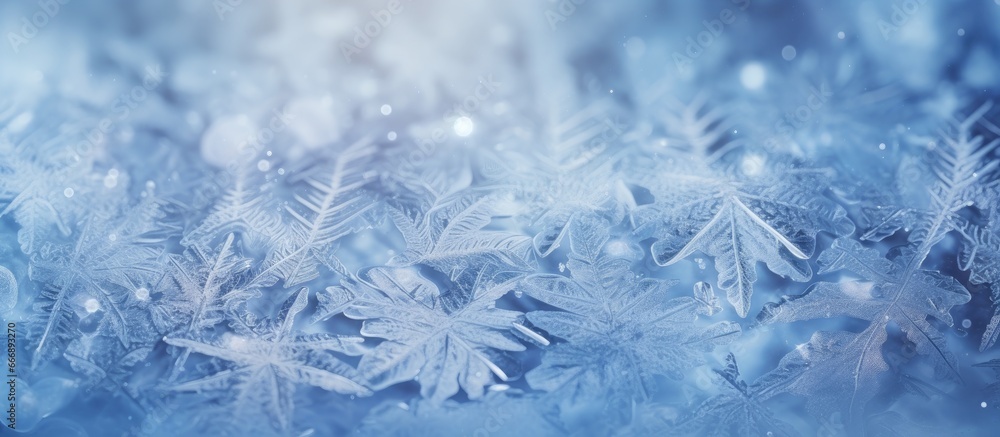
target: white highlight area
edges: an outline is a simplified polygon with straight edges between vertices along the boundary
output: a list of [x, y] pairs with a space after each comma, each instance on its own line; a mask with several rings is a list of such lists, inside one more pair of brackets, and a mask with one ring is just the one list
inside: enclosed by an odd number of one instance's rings
[[230, 162], [239, 158], [241, 146], [249, 143], [249, 139], [254, 136], [258, 128], [246, 115], [237, 115], [220, 118], [214, 121], [203, 134], [200, 148], [203, 159], [208, 163], [219, 168], [225, 168]]
[[767, 78], [767, 73], [765, 68], [759, 63], [753, 62], [747, 64], [741, 69], [740, 76], [740, 80], [743, 87], [749, 90], [760, 90], [766, 82]]
[[454, 123], [453, 128], [457, 136], [464, 137], [470, 136], [474, 129], [474, 124], [472, 120], [468, 117], [458, 117]]

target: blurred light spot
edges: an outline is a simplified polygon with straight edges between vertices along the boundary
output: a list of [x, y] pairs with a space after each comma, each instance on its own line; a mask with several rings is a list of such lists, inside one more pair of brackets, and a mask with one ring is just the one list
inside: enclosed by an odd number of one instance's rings
[[472, 132], [474, 127], [472, 120], [468, 117], [459, 117], [454, 123], [453, 128], [457, 136], [465, 137], [469, 136]]
[[390, 115], [392, 111], [392, 107], [387, 104], [385, 104], [381, 106], [380, 111], [383, 115]]
[[203, 159], [210, 164], [219, 168], [225, 168], [235, 157], [240, 155], [242, 146], [255, 137], [258, 129], [256, 125], [245, 115], [237, 115], [220, 118], [214, 121], [203, 134], [200, 147]]
[[839, 31], [841, 32], [838, 32], [837, 37], [842, 40], [845, 39], [846, 36], [844, 32], [843, 31]]
[[389, 133], [388, 131], [387, 137], [389, 141], [394, 141], [397, 139], [397, 135], [395, 131], [390, 131]]
[[88, 313], [93, 313], [99, 310], [101, 305], [99, 303], [96, 299], [92, 298], [85, 301], [84, 305], [85, 309]]
[[781, 52], [782, 58], [787, 61], [791, 61], [796, 57], [797, 53], [795, 47], [791, 45], [786, 45]]
[[66, 188], [63, 192], [64, 196], [68, 198], [70, 198], [74, 196], [75, 192], [73, 188]]
[[[980, 404], [982, 408], [986, 408], [987, 407], [987, 403], [985, 402], [981, 402], [981, 404]], [[1000, 2], [1000, 0], [996, 0], [998, 1], [999, 4]]]
[[265, 172], [269, 170], [271, 166], [269, 161], [264, 159], [262, 159], [257, 163], [257, 167], [259, 171]]
[[148, 289], [144, 287], [141, 287], [135, 290], [135, 294], [136, 298], [142, 301], [145, 301], [149, 299], [150, 294]]
[[972, 324], [971, 320], [969, 319], [964, 319], [962, 322], [962, 327], [966, 329], [970, 328]]
[[626, 243], [618, 240], [614, 240], [607, 243], [605, 249], [610, 256], [615, 257], [621, 257], [629, 255], [631, 251], [629, 245]]
[[644, 54], [646, 50], [646, 46], [644, 40], [640, 38], [636, 37], [632, 37], [627, 40], [624, 45], [626, 52], [629, 57], [634, 59], [639, 58]]
[[960, 28], [959, 30], [958, 28], [957, 34], [960, 36], [964, 36], [965, 34], [965, 32], [964, 28]]
[[766, 71], [762, 65], [753, 61], [743, 67], [740, 73], [740, 80], [742, 85], [749, 90], [756, 90], [761, 88], [766, 81]]
[[753, 176], [760, 174], [764, 168], [765, 160], [763, 156], [755, 154], [745, 156], [741, 163], [741, 169], [746, 175]]
[[240, 336], [230, 334], [224, 336], [223, 342], [230, 349], [239, 351], [240, 350], [245, 350], [248, 343], [247, 339]]
[[885, 143], [880, 143], [878, 147], [881, 150], [885, 150], [886, 148], [886, 147]]

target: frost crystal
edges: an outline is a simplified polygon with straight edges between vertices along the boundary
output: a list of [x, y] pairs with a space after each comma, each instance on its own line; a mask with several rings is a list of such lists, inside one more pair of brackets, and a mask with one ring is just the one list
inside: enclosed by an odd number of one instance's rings
[[87, 8], [46, 0], [0, 2], [7, 45], [0, 52], [0, 313], [8, 331], [9, 406], [4, 425], [27, 435], [409, 436], [994, 435], [1000, 427], [1000, 360], [1000, 109], [994, 104], [1000, 94], [1000, 8], [992, 1], [804, 2], [773, 0], [588, 2], [576, 0], [481, 2], [442, 0], [92, 2]]

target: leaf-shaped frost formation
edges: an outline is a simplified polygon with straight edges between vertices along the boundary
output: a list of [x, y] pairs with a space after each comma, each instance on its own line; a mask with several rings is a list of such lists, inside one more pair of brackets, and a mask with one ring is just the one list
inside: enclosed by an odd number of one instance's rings
[[617, 222], [635, 207], [635, 199], [616, 171], [621, 160], [622, 150], [613, 146], [628, 132], [610, 101], [600, 100], [545, 126], [543, 136], [546, 140], [540, 150], [527, 154], [513, 154], [509, 158], [516, 199], [520, 206], [519, 216], [525, 219], [536, 231], [532, 241], [537, 254], [545, 258], [558, 248], [574, 215], [601, 212], [614, 215]]
[[[936, 244], [951, 230], [958, 230], [969, 246], [966, 251], [975, 253], [978, 243], [990, 243], [974, 229], [978, 227], [958, 213], [964, 208], [973, 207], [985, 212], [997, 207], [995, 199], [997, 195], [996, 170], [1000, 162], [992, 158], [992, 153], [1000, 144], [1000, 139], [995, 139], [987, 143], [983, 136], [975, 134], [974, 129], [993, 106], [987, 102], [963, 120], [953, 120], [949, 129], [940, 131], [940, 139], [922, 162], [911, 161], [903, 162], [899, 184], [908, 188], [893, 201], [897, 204], [868, 211], [879, 215], [868, 219], [873, 223], [862, 236], [863, 239], [878, 241], [893, 234], [906, 223], [917, 222], [923, 224], [914, 228], [909, 241]], [[915, 175], [929, 174], [934, 176], [934, 183], [925, 189], [919, 186], [913, 188]], [[976, 257], [965, 254], [962, 269], [969, 269], [977, 266], [971, 263]]]
[[547, 348], [541, 365], [525, 375], [533, 388], [549, 391], [562, 390], [573, 398], [581, 394], [595, 395], [605, 387], [620, 387], [617, 395], [632, 399], [646, 399], [656, 391], [655, 376], [660, 374], [681, 380], [684, 371], [703, 363], [703, 353], [733, 341], [741, 332], [739, 324], [728, 322], [706, 325], [696, 323], [699, 314], [707, 314], [715, 310], [712, 305], [691, 297], [665, 298], [671, 282], [652, 278], [641, 278], [630, 270], [639, 249], [628, 250], [628, 243], [611, 239], [604, 221], [592, 219], [575, 226], [570, 235], [572, 252], [567, 265], [572, 277], [548, 274], [532, 275], [525, 279], [524, 292], [532, 297], [559, 308], [564, 311], [534, 311], [527, 314], [528, 321], [552, 335], [567, 341]]
[[412, 268], [385, 268], [377, 267], [360, 274], [361, 282], [349, 282], [345, 284], [357, 297], [344, 314], [351, 319], [364, 320], [361, 332], [364, 336], [386, 339], [372, 351], [363, 356], [359, 368], [376, 389], [415, 379], [420, 383], [423, 397], [439, 403], [458, 393], [460, 387], [472, 400], [483, 396], [485, 386], [493, 382], [493, 375], [503, 381], [519, 375], [519, 368], [507, 352], [525, 350], [510, 331], [523, 315], [519, 312], [495, 308], [495, 301], [513, 288], [520, 276], [512, 273], [501, 273], [488, 277], [481, 274], [472, 284], [452, 284], [453, 289], [443, 290]]
[[361, 337], [337, 336], [326, 334], [298, 334], [293, 331], [294, 319], [308, 304], [308, 290], [304, 288], [287, 300], [275, 321], [269, 323], [259, 332], [240, 332], [222, 337], [221, 341], [169, 337], [163, 338], [167, 344], [231, 363], [229, 368], [201, 378], [170, 386], [173, 391], [217, 392], [233, 404], [234, 415], [221, 419], [238, 421], [246, 417], [266, 415], [277, 430], [288, 430], [290, 426], [294, 392], [297, 384], [304, 384], [339, 393], [366, 396], [373, 393], [359, 382], [355, 370], [331, 355], [330, 351], [353, 355], [361, 354]]
[[76, 240], [63, 244], [49, 244], [44, 254], [35, 258], [31, 278], [47, 284], [34, 305], [34, 311], [28, 325], [37, 341], [31, 366], [36, 367], [61, 354], [66, 339], [76, 335], [71, 330], [71, 321], [80, 319], [88, 325], [93, 323], [127, 347], [134, 342], [143, 343], [155, 332], [148, 311], [148, 295], [136, 292], [161, 276], [162, 267], [158, 260], [157, 241], [145, 235], [157, 228], [158, 208], [151, 202], [145, 202], [133, 207], [119, 206], [107, 211], [94, 211], [81, 226]]
[[764, 405], [768, 400], [781, 393], [784, 389], [781, 385], [784, 379], [779, 373], [773, 372], [765, 375], [749, 385], [742, 379], [734, 355], [729, 353], [726, 360], [727, 368], [714, 370], [717, 381], [722, 393], [707, 400], [679, 421], [673, 431], [681, 435], [736, 436], [755, 436], [759, 435], [778, 436], [790, 436], [799, 435], [792, 426], [776, 418], [772, 412]]
[[280, 236], [280, 246], [265, 260], [266, 268], [259, 275], [274, 274], [283, 279], [286, 288], [317, 278], [319, 264], [330, 264], [334, 244], [342, 237], [369, 225], [364, 216], [375, 204], [372, 195], [361, 189], [371, 181], [372, 176], [365, 170], [376, 149], [366, 141], [359, 141], [338, 154], [331, 166], [322, 165], [313, 172], [306, 172], [302, 180], [310, 188], [305, 195], [295, 194], [295, 204], [284, 207], [293, 219], [286, 232]]
[[958, 360], [947, 347], [944, 336], [927, 320], [933, 318], [950, 326], [953, 322], [949, 311], [953, 306], [965, 304], [971, 299], [968, 291], [954, 279], [938, 272], [920, 269], [921, 258], [906, 250], [893, 259], [885, 259], [875, 250], [862, 247], [860, 243], [847, 239], [839, 239], [817, 259], [823, 273], [845, 270], [859, 275], [862, 279], [835, 283], [819, 283], [810, 288], [805, 294], [788, 298], [779, 303], [767, 306], [757, 319], [765, 324], [837, 317], [848, 317], [869, 322], [862, 332], [817, 333], [809, 342], [790, 354], [787, 363], [794, 363], [795, 372], [787, 371], [788, 390], [808, 397], [807, 404], [824, 418], [839, 410], [858, 427], [865, 406], [879, 391], [886, 373], [892, 368], [883, 355], [882, 348], [888, 337], [887, 327], [891, 323], [897, 325], [916, 346], [917, 353], [928, 356], [934, 365], [936, 375], [941, 378], [958, 376]]
[[[171, 336], [180, 338], [199, 337], [204, 331], [217, 325], [224, 320], [226, 310], [252, 297], [256, 292], [255, 284], [246, 284], [239, 280], [250, 268], [250, 261], [236, 255], [235, 238], [234, 234], [229, 234], [214, 255], [203, 254], [198, 248], [191, 249], [192, 257], [173, 257], [169, 260], [172, 266], [171, 275], [177, 286], [177, 293], [157, 308], [157, 321], [170, 326]], [[190, 352], [186, 349], [175, 363], [173, 376], [176, 377], [182, 370]]]
[[[869, 219], [875, 224], [861, 237], [870, 240], [880, 240], [896, 232], [906, 223], [919, 222], [908, 237], [911, 242], [921, 244], [928, 249], [942, 240], [948, 232], [956, 232], [961, 238], [962, 246], [958, 254], [958, 268], [970, 272], [970, 282], [974, 284], [992, 283], [996, 294], [1000, 273], [1000, 233], [997, 226], [997, 215], [1000, 211], [1000, 182], [998, 182], [1000, 162], [995, 158], [995, 152], [1000, 143], [1000, 137], [987, 142], [984, 136], [976, 133], [979, 124], [995, 134], [1000, 133], [985, 117], [993, 103], [987, 102], [962, 119], [952, 119], [949, 127], [940, 132], [940, 139], [923, 163], [910, 162], [902, 167], [900, 185], [908, 184], [907, 176], [934, 174], [934, 183], [928, 189], [910, 190], [899, 196], [892, 207], [873, 209], [879, 214]], [[996, 312], [985, 330], [980, 346], [981, 351], [991, 347], [1000, 336], [1000, 307], [996, 305]], [[963, 211], [971, 208], [991, 218], [985, 225], [970, 219]]]
[[186, 246], [198, 245], [204, 248], [211, 247], [215, 238], [220, 235], [239, 233], [244, 241], [251, 241], [266, 246], [281, 231], [281, 222], [271, 207], [270, 199], [262, 186], [255, 183], [253, 173], [260, 173], [254, 168], [245, 167], [233, 175], [224, 173], [231, 182], [221, 197], [216, 202], [210, 214], [194, 229], [186, 233], [180, 243]]
[[94, 181], [87, 173], [91, 163], [85, 160], [75, 161], [66, 151], [52, 147], [60, 139], [51, 139], [41, 144], [29, 141], [16, 145], [0, 140], [0, 154], [3, 158], [0, 167], [0, 218], [11, 214], [21, 227], [18, 238], [24, 253], [33, 253], [42, 242], [54, 236], [52, 231], [57, 230], [64, 236], [69, 236], [72, 223], [86, 208], [79, 197], [65, 196], [67, 187], [85, 187]]
[[501, 265], [521, 270], [529, 270], [528, 260], [530, 249], [530, 238], [517, 232], [484, 229], [500, 214], [497, 206], [504, 196], [497, 194], [487, 194], [475, 191], [467, 191], [442, 200], [425, 212], [408, 214], [401, 209], [391, 209], [390, 214], [407, 243], [407, 249], [390, 261], [390, 266], [405, 266], [417, 264], [424, 264], [448, 273], [455, 278], [468, 268], [482, 268], [482, 264]]
[[668, 266], [699, 251], [714, 257], [719, 276], [719, 284], [740, 316], [745, 317], [750, 309], [753, 283], [757, 280], [756, 263], [762, 261], [773, 272], [797, 281], [805, 281], [811, 278], [811, 270], [807, 262], [815, 248], [815, 235], [820, 231], [829, 231], [837, 235], [848, 235], [855, 229], [842, 208], [821, 193], [821, 179], [816, 171], [796, 168], [789, 163], [771, 164], [761, 155], [750, 153], [741, 157], [739, 169], [728, 167], [718, 171], [702, 169], [719, 176], [708, 177], [679, 173], [663, 174], [648, 182], [656, 199], [655, 203], [640, 207], [636, 214], [641, 225], [637, 232], [641, 235], [653, 235], [659, 240], [652, 245], [652, 253], [657, 265]]

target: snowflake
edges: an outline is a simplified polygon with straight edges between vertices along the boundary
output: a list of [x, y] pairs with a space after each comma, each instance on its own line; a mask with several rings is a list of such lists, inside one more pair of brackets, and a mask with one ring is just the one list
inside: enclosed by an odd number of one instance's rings
[[361, 332], [365, 336], [386, 339], [362, 358], [359, 369], [376, 389], [415, 379], [420, 383], [422, 396], [439, 403], [456, 394], [461, 387], [472, 400], [483, 396], [485, 386], [493, 382], [493, 375], [503, 381], [516, 377], [519, 371], [515, 360], [506, 353], [525, 350], [510, 331], [522, 316], [519, 312], [496, 308], [493, 302], [514, 288], [520, 275], [516, 273], [500, 273], [493, 276], [482, 274], [469, 283], [451, 285], [453, 289], [443, 290], [412, 268], [374, 268], [361, 275], [361, 282], [348, 282], [347, 287], [356, 297], [344, 313], [347, 317], [364, 321]]
[[630, 269], [638, 250], [619, 240], [611, 239], [604, 221], [593, 219], [575, 225], [570, 234], [572, 253], [567, 264], [572, 277], [539, 273], [526, 278], [523, 291], [530, 296], [565, 311], [534, 311], [527, 314], [528, 321], [552, 335], [567, 341], [548, 347], [541, 365], [525, 375], [533, 388], [549, 391], [562, 391], [572, 398], [610, 387], [619, 387], [622, 392], [615, 395], [645, 400], [655, 392], [655, 376], [660, 374], [681, 380], [683, 371], [703, 364], [703, 353], [730, 342], [741, 333], [738, 323], [724, 322], [705, 326], [696, 323], [699, 315], [713, 312], [713, 305], [690, 297], [666, 298], [671, 281], [637, 277]]
[[270, 418], [272, 425], [279, 430], [287, 430], [291, 423], [293, 395], [296, 384], [304, 384], [339, 393], [366, 396], [373, 393], [358, 381], [353, 368], [333, 357], [330, 351], [354, 355], [360, 354], [362, 338], [357, 337], [335, 336], [327, 334], [296, 334], [293, 330], [294, 319], [308, 304], [308, 290], [303, 288], [288, 300], [275, 321], [258, 327], [256, 331], [238, 332], [218, 340], [165, 337], [166, 344], [231, 363], [231, 367], [204, 377], [170, 386], [172, 391], [215, 391], [232, 403], [236, 415], [219, 419], [226, 421], [239, 421], [242, 414], [263, 414]]

